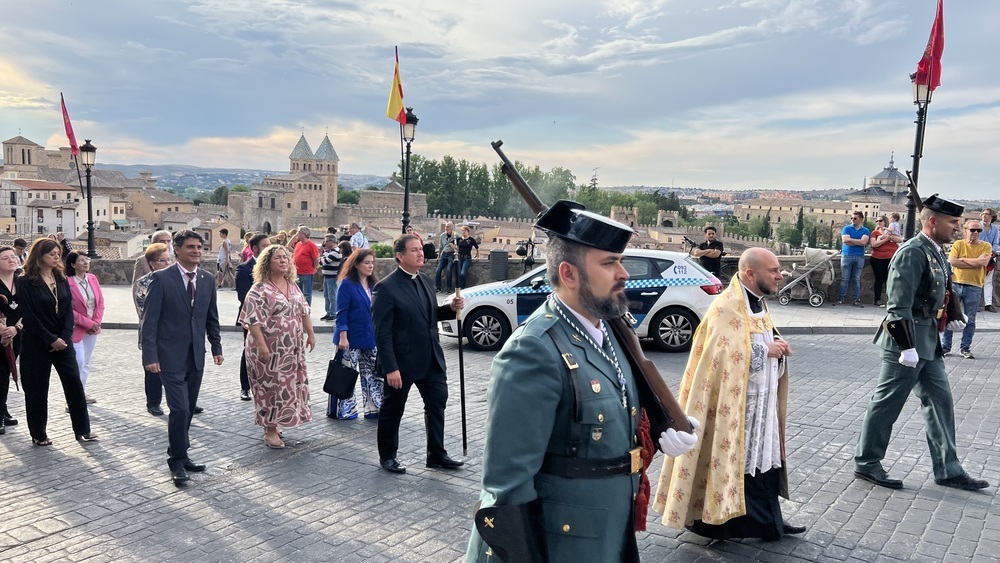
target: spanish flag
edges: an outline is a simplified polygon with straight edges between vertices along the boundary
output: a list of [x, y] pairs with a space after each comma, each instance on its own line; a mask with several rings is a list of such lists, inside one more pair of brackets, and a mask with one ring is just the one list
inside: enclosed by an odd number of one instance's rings
[[402, 125], [406, 123], [405, 109], [403, 105], [403, 94], [400, 77], [398, 53], [398, 47], [396, 47], [396, 57], [394, 73], [386, 114], [390, 118]]

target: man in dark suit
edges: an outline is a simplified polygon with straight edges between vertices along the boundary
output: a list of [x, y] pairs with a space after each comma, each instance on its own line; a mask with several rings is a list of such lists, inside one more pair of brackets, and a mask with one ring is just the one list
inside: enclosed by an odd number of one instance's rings
[[[254, 283], [253, 274], [257, 257], [270, 243], [269, 237], [264, 234], [257, 234], [250, 239], [249, 244], [253, 255], [249, 260], [237, 266], [234, 283], [240, 305], [237, 316], [238, 320], [245, 298]], [[240, 370], [241, 400], [248, 401], [252, 400], [247, 369], [245, 347], [241, 357]], [[243, 331], [245, 343], [248, 332], [244, 326]], [[237, 320], [237, 326], [241, 326]]]
[[405, 234], [394, 243], [395, 257], [399, 267], [374, 287], [372, 309], [377, 350], [378, 373], [385, 376], [386, 384], [379, 416], [377, 439], [381, 466], [390, 473], [405, 474], [405, 469], [397, 460], [399, 426], [410, 387], [416, 385], [424, 402], [425, 421], [427, 437], [427, 467], [441, 469], [456, 469], [464, 464], [449, 457], [443, 445], [444, 413], [448, 393], [445, 362], [438, 336], [437, 319], [453, 319], [464, 304], [463, 298], [455, 297], [450, 304], [438, 306], [430, 277], [419, 272], [424, 260], [422, 245], [417, 235]]
[[206, 466], [192, 462], [188, 456], [190, 424], [200, 389], [204, 369], [206, 335], [210, 343], [215, 365], [221, 365], [223, 361], [215, 279], [213, 275], [200, 268], [203, 240], [202, 236], [194, 231], [184, 230], [175, 235], [173, 241], [177, 262], [174, 266], [155, 272], [147, 295], [144, 321], [141, 332], [143, 363], [148, 371], [160, 374], [170, 411], [168, 425], [168, 463], [173, 481], [178, 484], [189, 480], [187, 471], [202, 472]]

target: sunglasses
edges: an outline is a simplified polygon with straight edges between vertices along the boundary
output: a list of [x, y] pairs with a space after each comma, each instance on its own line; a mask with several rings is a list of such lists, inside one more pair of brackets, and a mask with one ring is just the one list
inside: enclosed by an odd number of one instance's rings
[[979, 233], [983, 232], [983, 229], [972, 228], [967, 230], [971, 231], [969, 232]]

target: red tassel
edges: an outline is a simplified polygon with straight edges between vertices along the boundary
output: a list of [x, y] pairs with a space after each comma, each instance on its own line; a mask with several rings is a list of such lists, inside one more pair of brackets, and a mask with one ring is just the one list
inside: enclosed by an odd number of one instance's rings
[[634, 502], [634, 511], [633, 515], [634, 531], [645, 531], [651, 491], [651, 485], [646, 471], [651, 464], [655, 451], [650, 432], [650, 423], [645, 410], [643, 408], [638, 430], [638, 435], [641, 448], [642, 468], [640, 475], [639, 489]]

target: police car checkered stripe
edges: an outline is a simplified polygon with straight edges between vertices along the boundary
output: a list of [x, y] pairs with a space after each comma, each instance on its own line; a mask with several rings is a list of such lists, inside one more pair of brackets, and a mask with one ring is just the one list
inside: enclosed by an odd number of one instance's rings
[[[626, 280], [626, 288], [645, 288], [674, 287], [696, 285], [709, 285], [713, 283], [708, 278], [659, 278], [655, 279]], [[528, 286], [522, 286], [502, 287], [470, 292], [462, 296], [467, 299], [481, 296], [502, 295], [510, 295], [528, 293], [550, 293], [553, 288], [549, 285], [544, 285], [535, 290]]]

